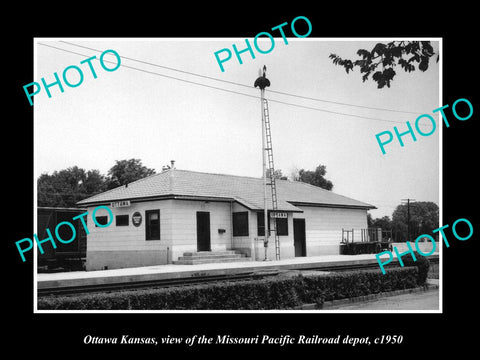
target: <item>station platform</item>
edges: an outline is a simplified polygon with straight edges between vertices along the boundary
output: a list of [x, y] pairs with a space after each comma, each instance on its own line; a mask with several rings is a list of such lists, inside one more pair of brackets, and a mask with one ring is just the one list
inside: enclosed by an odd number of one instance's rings
[[128, 282], [147, 281], [221, 275], [229, 275], [270, 270], [296, 270], [318, 268], [318, 270], [349, 265], [372, 264], [377, 263], [374, 253], [363, 255], [337, 255], [310, 257], [300, 257], [275, 261], [249, 261], [229, 263], [212, 263], [189, 265], [170, 264], [131, 268], [91, 271], [84, 271], [57, 273], [45, 273], [37, 274], [37, 283], [38, 289], [56, 287], [80, 286], [97, 285]]
[[[115, 284], [130, 282], [153, 281], [170, 279], [197, 278], [208, 276], [235, 275], [271, 271], [294, 270], [309, 270], [313, 269], [317, 271], [343, 269], [351, 267], [369, 266], [373, 267], [378, 264], [374, 254], [364, 254], [360, 255], [330, 255], [311, 257], [300, 257], [275, 261], [249, 261], [229, 263], [211, 263], [191, 265], [182, 265], [174, 264], [129, 268], [93, 271], [84, 271], [57, 273], [41, 273], [36, 275], [37, 285], [38, 290], [53, 288]], [[433, 255], [433, 256], [438, 259], [438, 255]]]

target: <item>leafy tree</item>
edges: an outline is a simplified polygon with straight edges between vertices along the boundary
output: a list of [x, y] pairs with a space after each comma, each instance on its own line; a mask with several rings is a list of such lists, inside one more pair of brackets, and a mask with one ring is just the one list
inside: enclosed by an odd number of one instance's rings
[[54, 171], [51, 175], [44, 173], [37, 180], [37, 191], [38, 197], [37, 202], [38, 206], [69, 207], [75, 207], [77, 201], [103, 191], [106, 189], [105, 178], [98, 170], [92, 170], [86, 171], [78, 166], [74, 166], [60, 171]]
[[89, 196], [105, 191], [107, 189], [106, 182], [107, 178], [103, 175], [96, 169], [92, 170], [88, 170], [86, 173], [86, 178], [82, 185], [83, 192], [86, 194], [89, 194]]
[[327, 190], [332, 190], [333, 187], [333, 183], [325, 178], [326, 172], [326, 165], [320, 165], [313, 171], [302, 169], [301, 168], [295, 176], [294, 174], [294, 180], [297, 181], [308, 183], [312, 185], [320, 187]]
[[49, 175], [43, 172], [37, 180], [37, 206], [65, 206], [61, 195], [54, 185], [53, 180], [53, 175]]
[[109, 171], [107, 176], [102, 175], [99, 170], [87, 170], [74, 166], [59, 171], [55, 171], [50, 175], [46, 173], [41, 174], [37, 180], [37, 192], [38, 196], [37, 201], [38, 206], [67, 207], [77, 207], [76, 203], [81, 200], [115, 187], [123, 185], [150, 175], [155, 174], [155, 170], [144, 167], [139, 159], [119, 160]]
[[431, 232], [439, 227], [439, 210], [438, 205], [432, 202], [415, 202], [410, 204], [410, 223], [409, 238], [407, 238], [408, 212], [407, 205], [405, 204], [398, 205], [392, 215], [392, 230], [396, 233], [398, 241], [414, 241], [420, 234], [427, 234], [437, 239], [438, 235]]
[[398, 64], [406, 72], [410, 72], [415, 71], [415, 64], [418, 64], [418, 68], [421, 72], [428, 70], [430, 58], [435, 54], [430, 41], [393, 41], [388, 43], [377, 43], [371, 51], [363, 49], [358, 49], [357, 54], [360, 58], [356, 60], [344, 59], [335, 54], [330, 54], [329, 57], [335, 65], [343, 66], [348, 74], [354, 67], [358, 67], [363, 75], [361, 79], [365, 82], [373, 72], [372, 79], [377, 82], [378, 88], [383, 88], [386, 84], [388, 88], [396, 73], [394, 69]]
[[110, 189], [127, 184], [132, 182], [146, 177], [155, 174], [155, 170], [142, 165], [141, 159], [132, 159], [126, 160], [117, 160], [115, 165], [108, 171], [107, 188]]
[[392, 230], [392, 223], [389, 216], [384, 216], [381, 218], [372, 219], [371, 227], [377, 228], [381, 228], [383, 230]]

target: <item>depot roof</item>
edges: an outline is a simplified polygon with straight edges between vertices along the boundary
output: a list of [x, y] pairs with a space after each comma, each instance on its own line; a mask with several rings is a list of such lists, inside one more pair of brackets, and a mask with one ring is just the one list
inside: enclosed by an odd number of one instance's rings
[[[235, 201], [252, 210], [263, 210], [263, 198], [264, 194], [263, 179], [259, 178], [198, 172], [174, 169], [170, 169], [165, 171], [110, 190], [93, 196], [77, 202], [79, 206], [100, 205], [115, 201], [128, 200], [134, 202], [173, 198], [177, 199], [215, 201]], [[301, 182], [285, 180], [276, 180], [278, 211], [303, 212], [296, 205], [371, 209], [375, 209], [375, 206], [334, 193], [325, 189]], [[267, 195], [269, 209], [273, 208], [269, 188]]]

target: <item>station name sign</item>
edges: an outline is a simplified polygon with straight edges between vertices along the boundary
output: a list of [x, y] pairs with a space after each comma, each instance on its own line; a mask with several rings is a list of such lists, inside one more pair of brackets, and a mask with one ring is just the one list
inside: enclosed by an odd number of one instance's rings
[[285, 212], [270, 212], [270, 217], [273, 218], [287, 218], [287, 213]]
[[121, 201], [111, 202], [110, 205], [113, 208], [126, 207], [130, 207], [131, 205], [130, 200], [123, 200], [125, 201]]

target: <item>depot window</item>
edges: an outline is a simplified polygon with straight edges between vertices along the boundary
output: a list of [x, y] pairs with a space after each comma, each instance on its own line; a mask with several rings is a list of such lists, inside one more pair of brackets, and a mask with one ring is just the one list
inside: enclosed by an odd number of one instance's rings
[[157, 210], [146, 210], [145, 213], [146, 223], [145, 221], [146, 236], [146, 240], [160, 240], [160, 210], [156, 209]]
[[96, 221], [95, 226], [98, 227], [97, 223], [98, 224], [103, 225], [107, 225], [108, 221], [108, 216], [96, 216], [95, 219]]
[[278, 235], [283, 236], [288, 236], [288, 219], [286, 218], [276, 218], [276, 224]]
[[262, 212], [257, 212], [257, 236], [265, 236], [264, 215], [264, 213]]
[[115, 217], [116, 222], [116, 226], [128, 226], [129, 224], [129, 215], [116, 215], [116, 219]]
[[233, 236], [249, 236], [248, 221], [248, 212], [235, 212], [231, 215], [233, 215]]

